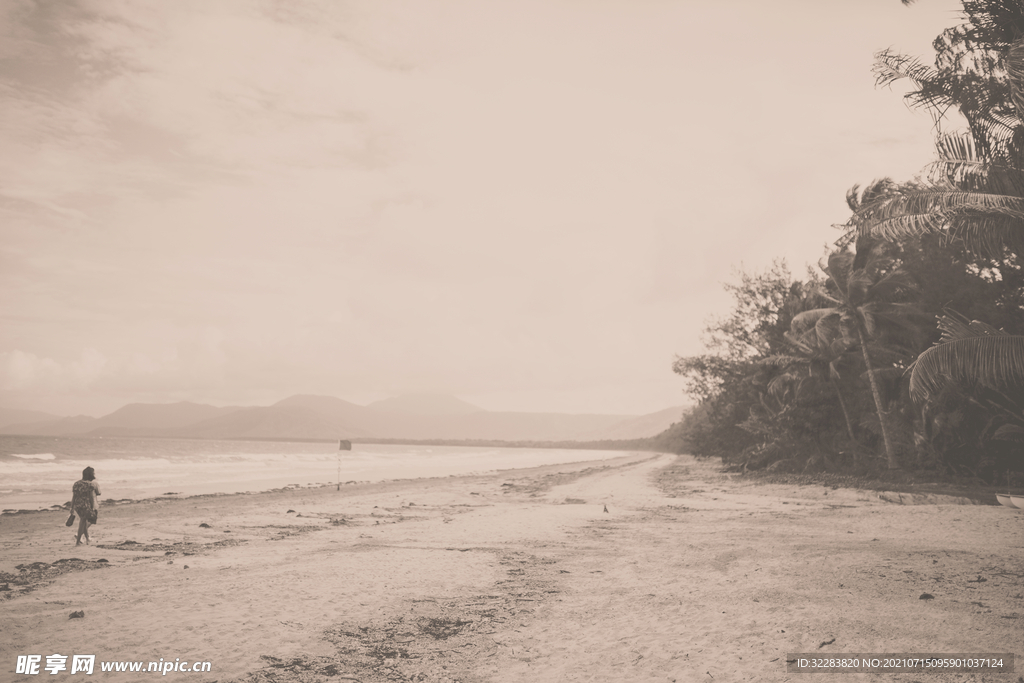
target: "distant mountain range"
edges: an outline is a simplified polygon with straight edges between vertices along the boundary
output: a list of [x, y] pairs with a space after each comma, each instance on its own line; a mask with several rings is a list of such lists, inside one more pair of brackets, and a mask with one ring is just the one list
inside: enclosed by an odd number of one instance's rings
[[61, 419], [56, 415], [37, 411], [14, 409], [0, 408], [0, 427], [16, 424], [25, 424], [50, 421]]
[[149, 436], [195, 438], [312, 439], [500, 440], [505, 441], [585, 441], [644, 438], [660, 433], [681, 417], [683, 407], [674, 407], [644, 416], [507, 412], [488, 411], [449, 395], [413, 394], [388, 399], [363, 406], [329, 396], [296, 395], [265, 407], [218, 407], [188, 402], [165, 404], [129, 404], [103, 417], [61, 417], [30, 411], [0, 410], [0, 434], [63, 436]]

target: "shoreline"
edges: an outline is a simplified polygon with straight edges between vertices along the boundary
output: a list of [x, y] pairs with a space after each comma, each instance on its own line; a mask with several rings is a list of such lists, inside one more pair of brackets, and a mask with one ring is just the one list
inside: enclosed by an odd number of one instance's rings
[[[859, 486], [840, 486], [845, 490], [876, 495], [879, 500], [900, 505], [927, 505], [931, 504], [1000, 506], [993, 493], [967, 493], [960, 495], [947, 493], [911, 492], [896, 490], [863, 488]], [[100, 512], [112, 507], [168, 501], [188, 501], [194, 499], [215, 498], [235, 496], [249, 496], [307, 489], [315, 490], [336, 488], [337, 484], [310, 484], [303, 486], [289, 486], [256, 491], [202, 493], [183, 496], [167, 494], [144, 498], [108, 499], [100, 502]], [[516, 467], [480, 473], [399, 479], [352, 481], [342, 482], [340, 486], [383, 484], [407, 481], [438, 480], [454, 477], [468, 477], [519, 471]], [[0, 517], [53, 512], [68, 512], [71, 508], [69, 503], [36, 509], [5, 509], [0, 512]], [[786, 485], [798, 487], [817, 488], [822, 486], [816, 482], [767, 481], [751, 479], [752, 485]], [[579, 462], [602, 463], [608, 461], [579, 461]], [[564, 463], [567, 467], [577, 463]]]
[[[902, 504], [918, 504], [924, 502], [944, 502], [966, 504], [998, 505], [995, 494], [1024, 495], [1024, 488], [986, 485], [964, 477], [940, 476], [931, 471], [899, 470], [892, 480], [868, 474], [854, 474], [844, 471], [818, 471], [810, 474], [781, 471], [752, 470], [743, 476], [760, 483], [813, 486], [823, 485], [848, 489], [873, 491]], [[606, 440], [594, 442], [539, 442], [482, 440], [398, 439], [356, 438], [349, 440], [354, 444], [386, 446], [407, 446], [463, 448], [535, 449], [539, 450], [660, 453], [647, 447], [650, 440]], [[33, 439], [85, 439], [102, 441], [106, 439], [148, 439], [163, 441], [280, 444], [334, 444], [338, 439], [258, 437], [235, 437], [213, 438], [154, 434], [150, 435], [100, 435], [24, 436]], [[273, 486], [262, 487], [257, 484], [257, 488], [244, 491], [230, 490], [219, 491], [203, 490], [187, 493], [155, 493], [122, 498], [112, 502], [123, 504], [177, 495], [187, 498], [192, 496], [247, 494], [279, 490]], [[62, 509], [67, 510], [69, 501], [36, 507], [9, 507], [0, 509], [0, 516]], [[387, 476], [367, 479], [349, 480], [342, 484], [388, 481]], [[337, 482], [310, 482], [301, 486], [310, 488], [336, 486]], [[722, 466], [724, 471], [740, 473], [734, 466]], [[458, 472], [456, 476], [491, 471], [486, 469], [473, 472]], [[101, 499], [101, 505], [109, 505], [111, 501]]]
[[[351, 437], [346, 440], [353, 444], [376, 445], [416, 445], [462, 447], [541, 448], [576, 450], [647, 450], [658, 435], [647, 437], [640, 437], [632, 439], [604, 439], [587, 441], [571, 440], [508, 440], [475, 438], [457, 439], [429, 439], [374, 437]], [[96, 434], [87, 433], [46, 435], [38, 434], [0, 434], [4, 437], [31, 439], [153, 439], [167, 440], [247, 442], [264, 443], [338, 443], [338, 438], [292, 437], [209, 437], [153, 433], [125, 434]]]
[[[51, 482], [66, 479], [73, 482], [84, 463], [97, 466], [105, 496], [100, 498], [101, 507], [113, 500], [122, 503], [172, 496], [187, 497], [212, 494], [256, 493], [292, 487], [332, 487], [359, 482], [383, 482], [391, 479], [471, 474], [581, 460], [599, 461], [619, 457], [630, 450], [539, 448], [459, 445], [459, 447], [403, 444], [364, 445], [353, 452], [318, 449], [308, 441], [282, 441], [280, 451], [273, 441], [203, 440], [212, 446], [198, 450], [179, 448], [180, 444], [201, 443], [197, 440], [145, 437], [146, 442], [178, 444], [152, 456], [153, 445], [141, 445], [131, 439], [125, 454], [112, 458], [117, 469], [105, 468], [107, 459], [74, 452], [62, 455], [62, 460], [47, 459], [43, 465], [21, 466], [13, 475], [25, 479], [8, 492], [0, 515], [69, 508], [69, 491], [54, 487]], [[104, 438], [89, 439], [103, 444]], [[224, 444], [241, 444], [235, 448]]]
[[[99, 502], [101, 512], [108, 508], [137, 504], [144, 504], [165, 501], [186, 501], [199, 498], [214, 498], [230, 496], [247, 496], [303, 489], [316, 489], [333, 488], [337, 484], [311, 484], [303, 486], [288, 486], [256, 491], [217, 492], [192, 494], [181, 496], [175, 493], [168, 493], [151, 497], [116, 499], [104, 499]], [[55, 504], [45, 508], [27, 509], [5, 509], [0, 512], [0, 517], [52, 512], [68, 512], [70, 508], [70, 501], [60, 505]], [[341, 487], [357, 484], [364, 484], [383, 483], [391, 481], [404, 481], [400, 479], [375, 481], [350, 481], [341, 483]]]
[[[785, 681], [787, 652], [1015, 652], [1020, 667], [1024, 514], [987, 505], [893, 505], [866, 491], [754, 482], [686, 456], [635, 452], [612, 459], [467, 475], [275, 491], [148, 501], [102, 508], [93, 545], [74, 548], [60, 512], [0, 516], [0, 565], [5, 638], [0, 639], [0, 670], [12, 674], [15, 654], [96, 653], [97, 661], [186, 659], [212, 662], [211, 674], [186, 674], [188, 680], [225, 683], [291, 683], [338, 680], [484, 683], [503, 680]], [[982, 681], [982, 675], [928, 674], [928, 681]], [[849, 680], [915, 680], [914, 676], [849, 674]], [[984, 675], [984, 680], [1017, 681], [1017, 675]], [[104, 673], [114, 680], [134, 680], [130, 674]], [[10, 577], [28, 577], [28, 585], [15, 585]]]

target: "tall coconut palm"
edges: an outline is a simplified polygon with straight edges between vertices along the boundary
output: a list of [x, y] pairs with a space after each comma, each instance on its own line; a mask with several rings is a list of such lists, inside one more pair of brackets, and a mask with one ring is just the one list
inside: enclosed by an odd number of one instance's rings
[[964, 0], [968, 24], [945, 32], [936, 42], [940, 54], [935, 69], [913, 59], [887, 51], [879, 52], [876, 72], [877, 82], [886, 86], [904, 77], [918, 86], [907, 96], [909, 103], [931, 110], [937, 127], [947, 111], [954, 108], [967, 120], [968, 130], [937, 135], [937, 159], [926, 168], [923, 182], [896, 184], [889, 182], [885, 190], [864, 198], [846, 226], [848, 233], [892, 240], [930, 232], [942, 232], [961, 240], [975, 252], [999, 258], [1008, 250], [1016, 255], [1024, 254], [1024, 37], [1024, 5], [1018, 0]]
[[[964, 0], [965, 24], [945, 32], [935, 43], [939, 52], [935, 69], [888, 51], [880, 53], [876, 69], [878, 84], [886, 85], [905, 77], [918, 86], [908, 97], [909, 103], [930, 109], [938, 122], [949, 108], [958, 110], [967, 121], [968, 132], [938, 134], [937, 159], [926, 169], [925, 180], [901, 184], [884, 181], [871, 185], [861, 198], [854, 197], [854, 215], [847, 225], [847, 240], [866, 236], [894, 240], [929, 232], [941, 232], [960, 240], [974, 252], [1003, 261], [1024, 256], [1024, 4], [1017, 0]], [[911, 377], [914, 401], [920, 404], [943, 386], [1024, 386], [1024, 338], [1001, 334], [981, 322], [965, 323], [947, 315], [940, 324], [943, 338], [916, 361]]]
[[890, 268], [891, 262], [885, 258], [882, 250], [862, 240], [856, 254], [845, 251], [832, 253], [823, 269], [828, 279], [829, 291], [825, 296], [834, 306], [802, 312], [794, 318], [793, 325], [800, 329], [815, 328], [825, 338], [836, 329], [847, 343], [860, 349], [866, 370], [880, 424], [888, 467], [895, 470], [899, 467], [877, 373], [876, 362], [872, 358], [870, 342], [879, 336], [885, 326], [911, 331], [915, 330], [914, 319], [921, 314], [912, 304], [899, 301], [915, 289], [915, 284], [906, 271]]

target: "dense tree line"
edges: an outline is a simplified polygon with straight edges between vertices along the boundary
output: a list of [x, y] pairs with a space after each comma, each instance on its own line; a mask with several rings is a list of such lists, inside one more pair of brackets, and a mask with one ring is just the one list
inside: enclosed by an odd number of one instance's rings
[[[936, 157], [917, 180], [901, 182], [886, 178], [847, 192], [850, 216], [818, 269], [794, 276], [783, 261], [758, 274], [742, 273], [727, 287], [735, 301], [731, 313], [708, 324], [703, 338], [705, 354], [677, 359], [673, 367], [698, 405], [660, 439], [676, 450], [721, 458], [746, 468], [822, 469], [883, 472], [898, 469], [924, 469], [1006, 483], [1024, 469], [1024, 275], [1020, 254], [1024, 251], [1024, 3], [1019, 0], [964, 0], [963, 23], [947, 30], [935, 40], [935, 65], [887, 50], [878, 54], [875, 71], [879, 85], [909, 82], [908, 104], [931, 112], [936, 132]], [[961, 115], [966, 129], [947, 130], [952, 112]]]

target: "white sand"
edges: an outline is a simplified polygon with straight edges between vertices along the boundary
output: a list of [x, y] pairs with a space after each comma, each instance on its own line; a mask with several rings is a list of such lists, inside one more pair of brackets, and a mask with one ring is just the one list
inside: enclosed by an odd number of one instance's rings
[[[104, 508], [90, 547], [75, 548], [61, 512], [0, 517], [0, 571], [17, 574], [16, 565], [70, 558], [109, 560], [109, 567], [64, 574], [0, 603], [0, 680], [63, 680], [66, 675], [15, 676], [18, 654], [95, 654], [98, 661], [210, 660], [211, 674], [167, 673], [166, 680], [211, 681], [466, 681], [801, 681], [804, 675], [785, 672], [787, 652], [1015, 652], [1016, 674], [844, 674], [838, 681], [1024, 681], [1024, 514], [997, 506], [894, 505], [864, 491], [756, 485], [685, 457], [639, 454], [601, 463], [579, 463], [484, 475], [349, 486], [142, 503]], [[157, 674], [99, 673], [95, 677], [115, 681], [150, 680]]]

